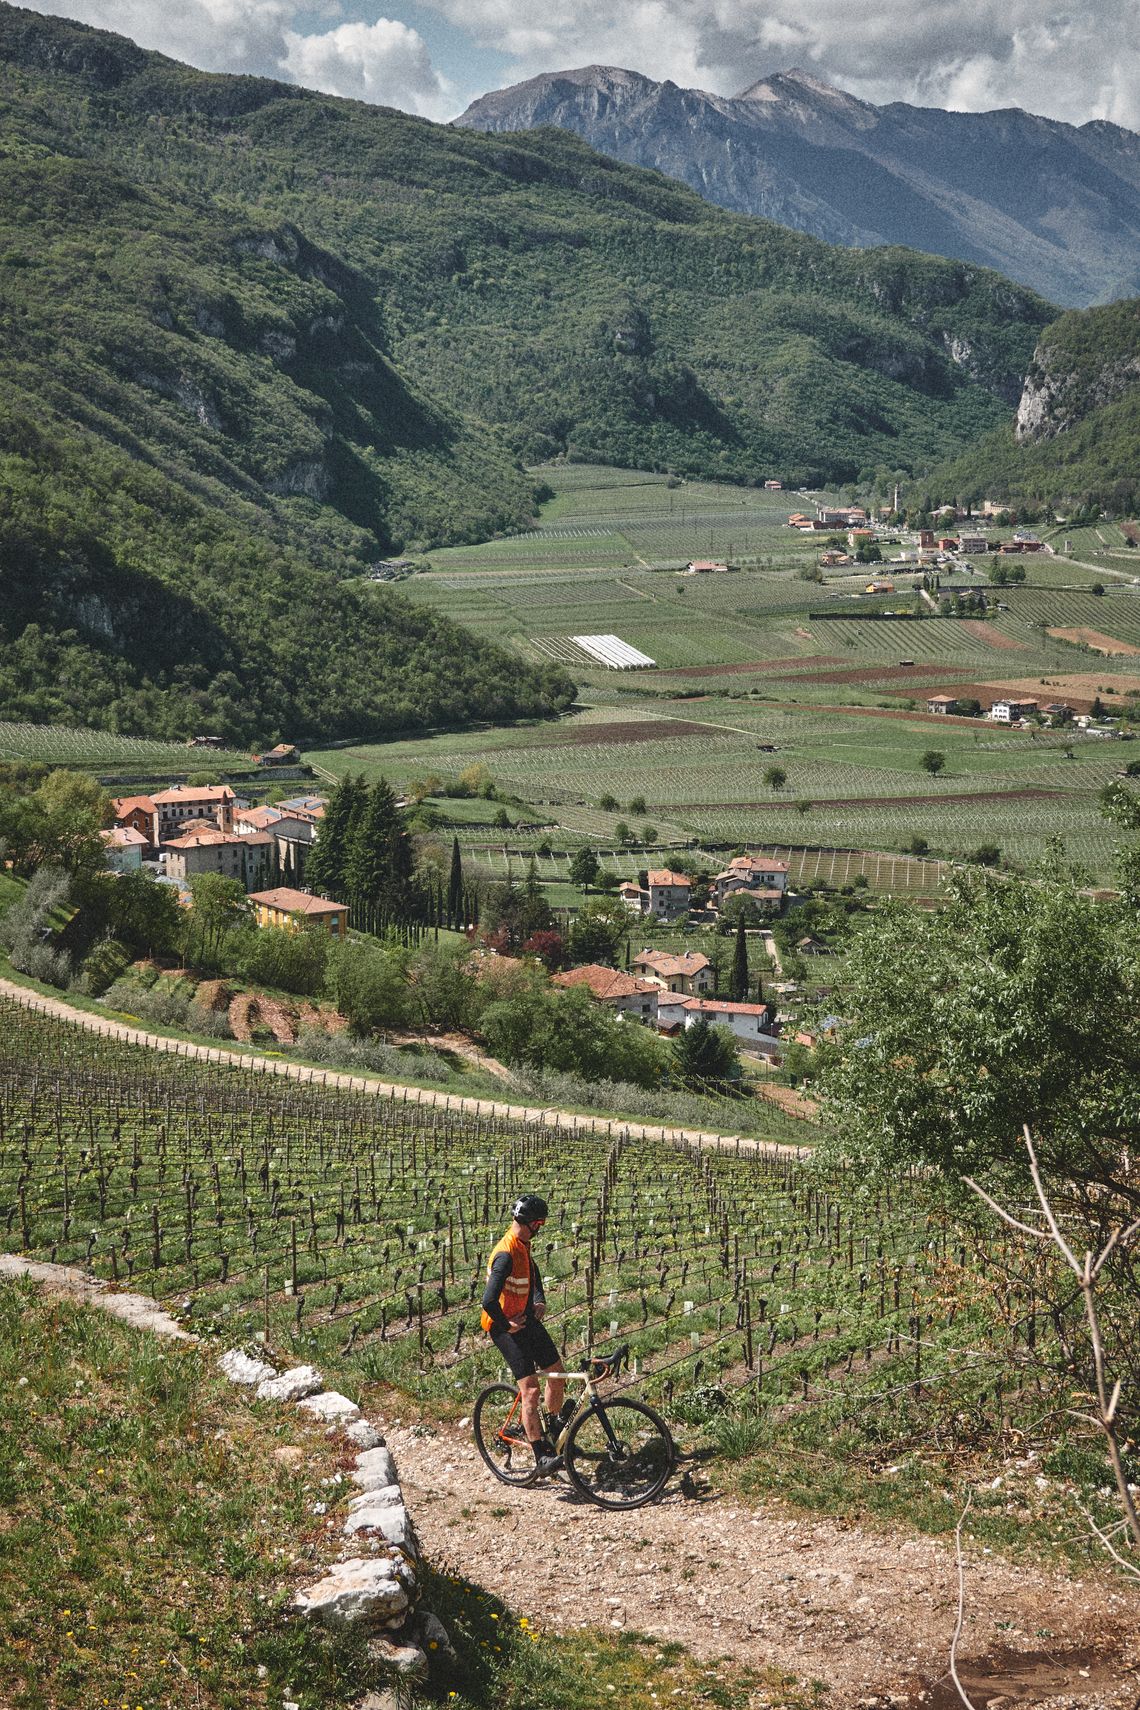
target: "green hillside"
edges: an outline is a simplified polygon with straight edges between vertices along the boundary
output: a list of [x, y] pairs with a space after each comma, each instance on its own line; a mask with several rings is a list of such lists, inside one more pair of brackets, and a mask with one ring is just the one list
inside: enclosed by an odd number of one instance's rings
[[972, 500], [986, 495], [1094, 505], [1122, 515], [1140, 510], [1140, 298], [1065, 314], [1043, 331], [1027, 374], [1016, 429], [1010, 424], [994, 431], [931, 478], [932, 489]]
[[397, 727], [546, 711], [566, 700], [566, 678], [527, 672], [392, 596], [343, 585], [379, 555], [475, 539], [524, 525], [534, 500], [522, 463], [558, 453], [729, 479], [840, 480], [883, 467], [907, 472], [954, 454], [1005, 419], [1048, 308], [1038, 297], [984, 270], [902, 251], [843, 251], [764, 222], [727, 215], [658, 176], [609, 162], [564, 133], [485, 137], [264, 80], [203, 75], [102, 32], [6, 6], [0, 10], [0, 575], [3, 597], [0, 714], [178, 736], [195, 727], [233, 736], [377, 733]]

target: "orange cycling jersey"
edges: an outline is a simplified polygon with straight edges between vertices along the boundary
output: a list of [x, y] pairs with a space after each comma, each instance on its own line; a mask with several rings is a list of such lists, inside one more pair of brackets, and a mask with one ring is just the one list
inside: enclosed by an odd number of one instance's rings
[[[527, 1244], [509, 1230], [493, 1249], [488, 1262], [488, 1279], [497, 1256], [503, 1253], [510, 1253], [511, 1269], [504, 1283], [499, 1299], [500, 1308], [508, 1320], [525, 1317], [531, 1299], [533, 1273], [531, 1256]], [[485, 1308], [481, 1313], [481, 1324], [484, 1331], [491, 1331], [494, 1323]]]

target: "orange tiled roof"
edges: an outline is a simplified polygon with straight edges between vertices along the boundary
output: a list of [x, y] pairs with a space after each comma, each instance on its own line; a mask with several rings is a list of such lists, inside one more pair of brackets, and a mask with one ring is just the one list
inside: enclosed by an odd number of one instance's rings
[[264, 892], [250, 894], [250, 901], [278, 911], [290, 914], [314, 915], [334, 913], [348, 913], [346, 905], [288, 887], [278, 887]]
[[644, 994], [658, 995], [659, 988], [651, 982], [637, 979], [623, 972], [599, 965], [585, 965], [554, 975], [553, 983], [566, 987], [587, 986], [594, 996], [602, 1000], [610, 1000]]
[[229, 785], [195, 787], [177, 786], [157, 794], [152, 798], [154, 804], [160, 806], [192, 801], [234, 801], [235, 793]]
[[136, 809], [153, 816], [155, 810], [155, 803], [153, 798], [143, 795], [112, 798], [112, 806], [118, 818], [123, 818]]
[[667, 869], [650, 870], [647, 875], [648, 885], [653, 886], [671, 886], [691, 888], [692, 880], [688, 875], [675, 873]]
[[635, 965], [649, 967], [663, 977], [692, 976], [710, 966], [709, 959], [701, 953], [693, 951], [677, 954], [648, 949], [633, 958]]

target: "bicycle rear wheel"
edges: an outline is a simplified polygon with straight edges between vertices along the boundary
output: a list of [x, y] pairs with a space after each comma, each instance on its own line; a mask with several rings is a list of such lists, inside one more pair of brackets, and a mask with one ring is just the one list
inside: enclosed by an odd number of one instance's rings
[[574, 1486], [594, 1503], [609, 1509], [633, 1509], [654, 1499], [663, 1488], [675, 1464], [675, 1448], [666, 1422], [645, 1403], [621, 1396], [607, 1401], [598, 1400], [573, 1424], [564, 1451], [565, 1470]]
[[473, 1414], [473, 1428], [476, 1445], [483, 1460], [498, 1479], [507, 1484], [519, 1486], [532, 1482], [536, 1474], [534, 1454], [523, 1430], [520, 1399], [518, 1389], [502, 1382], [485, 1388], [477, 1399]]

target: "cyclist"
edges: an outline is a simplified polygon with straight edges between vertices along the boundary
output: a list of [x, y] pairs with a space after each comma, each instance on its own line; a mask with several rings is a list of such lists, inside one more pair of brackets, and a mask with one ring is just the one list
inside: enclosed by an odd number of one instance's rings
[[542, 1322], [547, 1308], [541, 1277], [531, 1251], [533, 1238], [548, 1218], [548, 1204], [538, 1195], [524, 1194], [513, 1204], [511, 1226], [491, 1252], [480, 1320], [518, 1383], [524, 1434], [532, 1447], [539, 1474], [546, 1475], [559, 1469], [562, 1463], [542, 1426], [539, 1405], [539, 1372], [546, 1375], [546, 1404], [549, 1414], [561, 1417], [564, 1404], [563, 1364], [557, 1348]]

